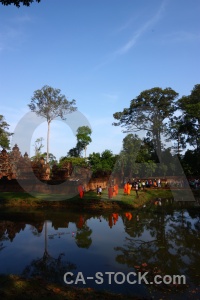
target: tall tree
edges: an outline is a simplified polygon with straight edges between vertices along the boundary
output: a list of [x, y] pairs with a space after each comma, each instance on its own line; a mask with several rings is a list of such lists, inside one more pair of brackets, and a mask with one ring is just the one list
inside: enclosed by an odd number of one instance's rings
[[[35, 1], [33, 0], [0, 0], [0, 4], [1, 2], [3, 6], [4, 4], [5, 6], [13, 4], [17, 7], [18, 7], [19, 9], [20, 5], [29, 6]], [[39, 3], [41, 0], [34, 0]]]
[[186, 141], [198, 151], [200, 151], [200, 84], [196, 84], [198, 85], [195, 85], [189, 96], [183, 96], [180, 100], [179, 98], [178, 103], [179, 109], [183, 110], [182, 111], [182, 117], [184, 125], [184, 131], [187, 136], [187, 140]]
[[82, 126], [78, 128], [77, 131], [76, 138], [77, 136], [77, 146], [79, 143], [79, 148], [80, 148], [84, 149], [85, 153], [85, 159], [86, 157], [86, 150], [89, 143], [91, 143], [92, 140], [90, 136], [92, 132], [92, 130], [87, 126]]
[[176, 142], [176, 144], [171, 148], [173, 149], [175, 154], [177, 154], [179, 158], [181, 157], [181, 153], [186, 147], [185, 125], [185, 124], [182, 116], [173, 116], [169, 121], [167, 127], [166, 133], [167, 139], [167, 141], [175, 140]]
[[157, 87], [141, 92], [139, 96], [132, 100], [129, 108], [125, 108], [122, 112], [116, 112], [113, 116], [119, 122], [114, 122], [112, 125], [125, 127], [125, 132], [129, 132], [146, 131], [150, 133], [153, 142], [158, 156], [161, 161], [161, 152], [162, 146], [161, 139], [161, 135], [165, 130], [165, 125], [164, 121], [168, 118], [172, 116], [175, 110], [176, 110], [175, 101], [178, 95], [175, 91], [170, 88], [161, 89]]
[[10, 149], [10, 145], [8, 144], [10, 144], [9, 137], [13, 134], [8, 132], [8, 129], [10, 125], [6, 122], [3, 115], [0, 115], [0, 147], [7, 149]]
[[139, 166], [137, 163], [137, 159], [139, 151], [140, 150], [142, 141], [141, 140], [136, 134], [128, 134], [123, 140], [123, 148], [119, 156], [119, 160], [122, 158], [124, 165], [124, 175], [130, 178], [137, 175], [139, 171]]
[[42, 89], [38, 90], [35, 91], [33, 96], [31, 99], [31, 103], [29, 104], [28, 105], [31, 111], [35, 112], [37, 115], [46, 118], [48, 126], [47, 135], [47, 162], [48, 164], [49, 156], [49, 146], [50, 126], [51, 122], [57, 117], [59, 117], [64, 120], [66, 119], [66, 114], [70, 113], [76, 110], [77, 109], [74, 105], [76, 104], [76, 100], [68, 101], [65, 96], [60, 93], [60, 89], [55, 89], [47, 85], [45, 85]]

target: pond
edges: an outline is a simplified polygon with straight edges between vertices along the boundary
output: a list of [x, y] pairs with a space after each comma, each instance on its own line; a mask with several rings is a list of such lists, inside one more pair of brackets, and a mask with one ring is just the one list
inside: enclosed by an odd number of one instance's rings
[[[144, 208], [138, 212], [132, 211], [96, 213], [78, 212], [67, 209], [41, 209], [33, 210], [11, 209], [1, 210], [0, 215], [0, 274], [18, 274], [27, 277], [37, 276], [55, 282], [66, 285], [66, 281], [70, 284], [81, 287], [90, 287], [100, 290], [105, 290], [120, 293], [134, 295], [148, 299], [200, 299], [200, 270], [200, 208], [184, 208], [177, 210], [158, 207], [156, 211], [149, 211]], [[173, 275], [184, 275], [179, 282], [170, 282]], [[165, 278], [164, 282], [158, 283], [153, 280], [157, 274], [161, 278]], [[141, 282], [137, 281], [140, 277]]]

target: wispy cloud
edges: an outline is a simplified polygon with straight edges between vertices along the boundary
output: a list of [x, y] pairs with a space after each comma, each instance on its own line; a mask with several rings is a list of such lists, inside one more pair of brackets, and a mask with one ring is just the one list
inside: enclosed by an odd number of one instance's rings
[[[164, 0], [161, 4], [158, 10], [154, 16], [150, 19], [145, 22], [141, 27], [136, 30], [131, 38], [122, 46], [118, 49], [108, 55], [107, 56], [104, 60], [104, 61], [95, 66], [94, 70], [98, 70], [113, 61], [118, 57], [125, 54], [133, 48], [133, 47], [138, 41], [145, 32], [159, 21], [161, 18], [165, 9], [168, 0]], [[119, 33], [124, 30], [128, 28], [129, 28], [130, 31], [130, 26], [131, 26], [134, 20], [135, 19], [130, 19], [116, 31]]]
[[164, 36], [164, 43], [167, 42], [167, 43], [172, 42], [176, 43], [179, 42], [183, 42], [196, 41], [200, 40], [200, 34], [198, 31], [197, 33], [185, 31], [176, 31], [178, 32], [173, 32]]
[[114, 56], [121, 55], [127, 53], [137, 42], [140, 37], [151, 27], [157, 23], [160, 19], [164, 11], [166, 5], [166, 1], [163, 1], [159, 9], [155, 15], [142, 26], [137, 30], [135, 32], [131, 38], [121, 47], [116, 51], [114, 52]]

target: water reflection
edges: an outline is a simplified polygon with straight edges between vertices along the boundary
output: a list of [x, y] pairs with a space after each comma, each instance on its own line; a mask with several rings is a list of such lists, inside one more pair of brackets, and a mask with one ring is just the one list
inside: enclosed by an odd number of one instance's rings
[[87, 282], [88, 286], [100, 289], [106, 289], [118, 292], [134, 294], [142, 296], [167, 299], [182, 299], [183, 295], [196, 299], [200, 296], [199, 286], [200, 254], [200, 211], [196, 208], [181, 209], [177, 211], [171, 209], [165, 210], [163, 206], [158, 208], [157, 212], [152, 212], [145, 209], [138, 212], [134, 211], [115, 212], [102, 214], [78, 213], [70, 211], [49, 210], [17, 212], [8, 210], [0, 213], [0, 273], [17, 273], [28, 277], [37, 276], [53, 281], [63, 283], [64, 272], [71, 271], [76, 275], [80, 271], [87, 276], [93, 276], [97, 272], [134, 272], [148, 272], [148, 278], [150, 282], [155, 274], [166, 275], [186, 275], [187, 285], [168, 285], [164, 284], [156, 285], [137, 284], [133, 285], [128, 284], [118, 285], [114, 284], [110, 285], [106, 282], [102, 285], [98, 285], [93, 282]]

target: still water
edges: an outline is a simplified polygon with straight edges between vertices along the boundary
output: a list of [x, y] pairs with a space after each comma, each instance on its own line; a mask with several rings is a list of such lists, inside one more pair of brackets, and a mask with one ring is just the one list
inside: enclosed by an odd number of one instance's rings
[[[143, 297], [147, 299], [191, 299], [200, 299], [200, 208], [165, 209], [163, 207], [154, 212], [144, 209], [139, 212], [134, 211], [114, 212], [97, 213], [77, 212], [66, 209], [21, 210], [21, 209], [0, 211], [0, 274], [17, 274], [29, 277], [35, 276], [44, 278], [49, 281], [58, 282], [65, 285], [63, 277], [66, 272], [71, 272], [74, 276], [68, 276], [66, 280], [75, 282], [79, 273], [76, 286], [87, 287]], [[139, 272], [143, 274], [148, 271], [146, 278], [150, 283], [156, 275], [184, 275], [186, 279], [186, 284], [149, 284], [145, 282], [130, 284], [139, 276]], [[96, 272], [101, 272], [100, 279], [95, 283]], [[127, 275], [131, 272], [136, 272], [136, 276], [131, 275], [127, 283]], [[110, 275], [105, 272], [115, 272]], [[119, 274], [114, 279], [115, 273]]]

